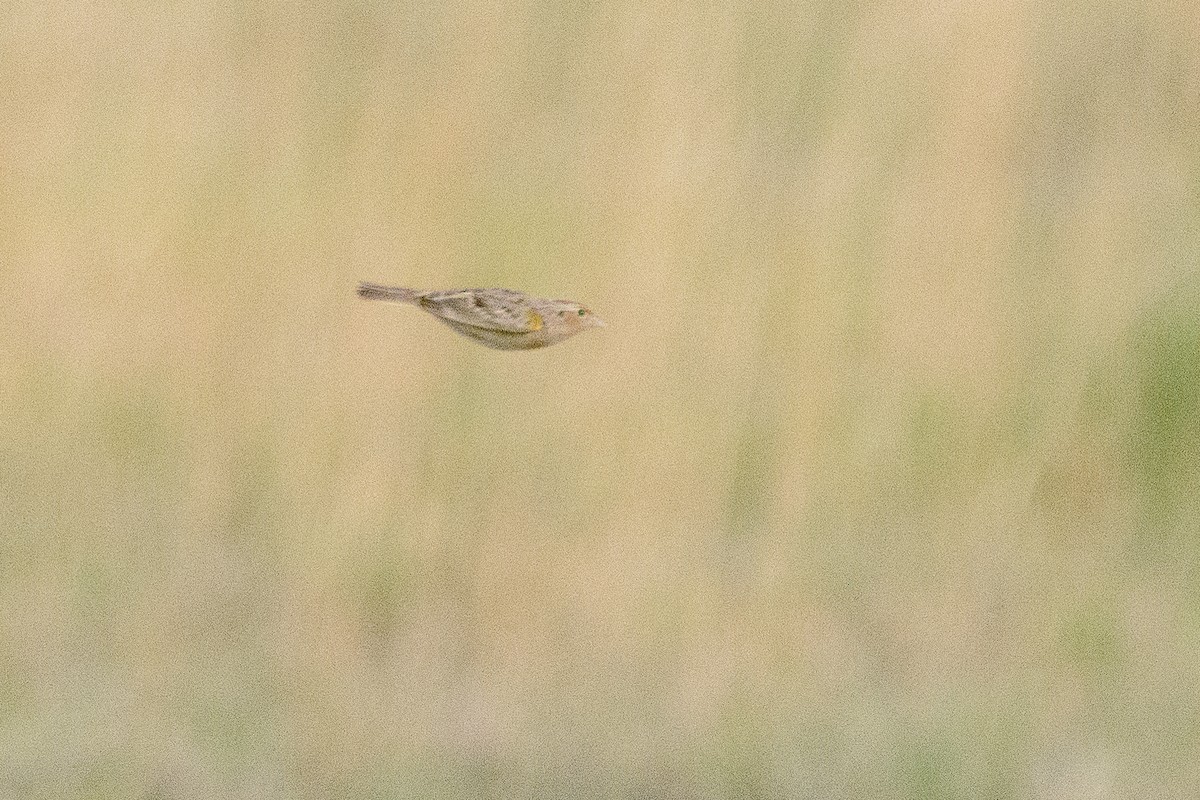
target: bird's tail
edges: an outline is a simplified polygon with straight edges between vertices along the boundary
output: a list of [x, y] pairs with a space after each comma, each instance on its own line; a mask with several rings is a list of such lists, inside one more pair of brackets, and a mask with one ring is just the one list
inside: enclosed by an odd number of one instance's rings
[[361, 298], [406, 303], [411, 303], [418, 297], [419, 291], [411, 288], [387, 286], [366, 282], [360, 282], [356, 292]]

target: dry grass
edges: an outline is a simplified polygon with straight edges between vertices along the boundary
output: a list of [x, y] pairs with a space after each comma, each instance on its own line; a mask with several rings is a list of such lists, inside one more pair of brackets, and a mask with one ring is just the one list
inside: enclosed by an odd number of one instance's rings
[[[1200, 786], [1200, 500], [1200, 16], [1188, 2], [926, 3], [385, 5], [17, 3], [0, 12], [0, 683], [0, 795], [26, 798], [557, 797], [1184, 797]], [[588, 301], [611, 326], [541, 353], [501, 354], [475, 348], [420, 315], [357, 302], [359, 278], [424, 285], [507, 285]]]

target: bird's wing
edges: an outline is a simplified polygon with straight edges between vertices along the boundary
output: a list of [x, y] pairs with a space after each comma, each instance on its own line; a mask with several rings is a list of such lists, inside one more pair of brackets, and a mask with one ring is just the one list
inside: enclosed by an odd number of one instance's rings
[[468, 290], [425, 293], [419, 300], [421, 306], [437, 316], [466, 325], [511, 333], [524, 333], [539, 330], [544, 324], [542, 317], [532, 309], [523, 294], [510, 290], [491, 289], [486, 291]]

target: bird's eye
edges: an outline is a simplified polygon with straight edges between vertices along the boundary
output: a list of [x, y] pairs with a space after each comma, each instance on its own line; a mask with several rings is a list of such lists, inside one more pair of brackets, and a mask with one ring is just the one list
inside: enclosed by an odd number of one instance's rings
[[586, 315], [587, 313], [586, 309], [580, 309], [578, 312], [578, 316], [582, 317]]

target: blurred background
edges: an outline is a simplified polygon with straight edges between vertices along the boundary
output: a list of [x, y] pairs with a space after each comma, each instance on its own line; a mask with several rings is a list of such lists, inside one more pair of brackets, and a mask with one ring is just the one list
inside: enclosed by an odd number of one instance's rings
[[[1187, 1], [664, 3], [101, 3], [10, 0], [0, 16], [0, 796], [16, 798], [892, 797], [1103, 798], [1195, 796], [1200, 774], [1200, 9]], [[507, 286], [588, 303], [610, 326], [541, 352], [482, 350], [414, 309], [358, 301], [359, 279], [427, 287]]]

